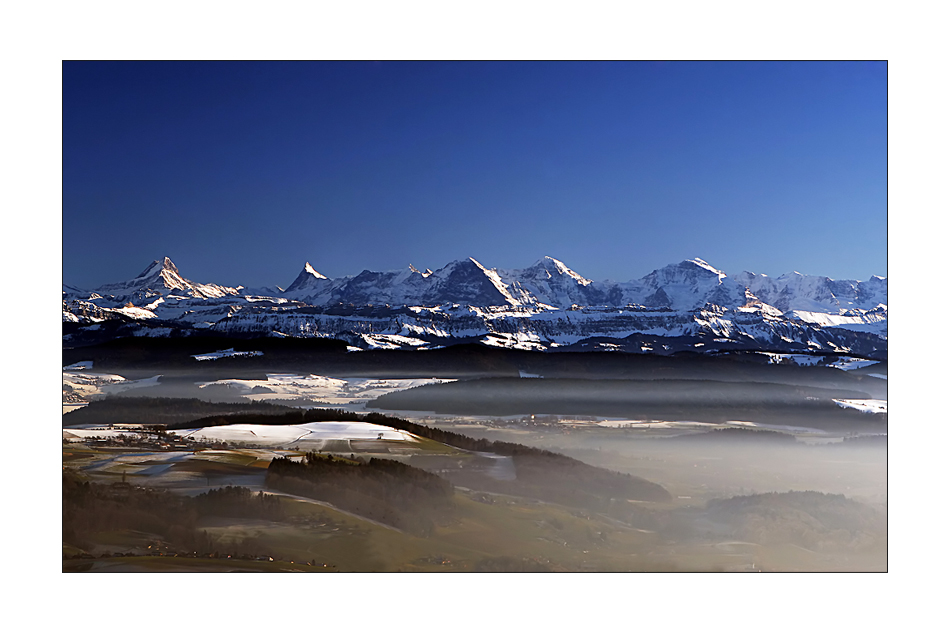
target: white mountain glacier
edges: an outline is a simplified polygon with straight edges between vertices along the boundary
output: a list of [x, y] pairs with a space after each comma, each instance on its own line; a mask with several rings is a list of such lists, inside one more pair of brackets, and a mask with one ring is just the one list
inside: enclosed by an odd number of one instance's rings
[[108, 284], [89, 293], [63, 284], [64, 336], [65, 344], [87, 342], [96, 330], [84, 330], [84, 326], [108, 321], [111, 328], [99, 337], [181, 334], [208, 332], [234, 336], [291, 336], [339, 338], [361, 348], [386, 347], [421, 348], [464, 341], [525, 349], [623, 349], [628, 351], [666, 353], [677, 350], [758, 349], [805, 352], [849, 352], [887, 358], [887, 279], [879, 276], [862, 282], [790, 273], [776, 278], [745, 272], [731, 277], [699, 258], [669, 265], [629, 282], [597, 282], [583, 277], [558, 260], [547, 256], [526, 269], [504, 270], [488, 268], [473, 258], [454, 261], [437, 270], [421, 272], [413, 266], [398, 271], [376, 272], [365, 270], [355, 276], [330, 279], [307, 263], [286, 290], [276, 287], [252, 289], [191, 282], [165, 257], [128, 282]]
[[887, 278], [874, 276], [865, 282], [846, 280], [833, 280], [827, 277], [806, 275], [796, 272], [788, 273], [773, 279], [763, 274], [756, 275], [750, 272], [743, 272], [733, 277], [737, 283], [747, 288], [761, 300], [783, 311], [797, 310], [813, 312], [842, 313], [852, 309], [873, 310], [882, 304], [886, 309], [887, 301]]

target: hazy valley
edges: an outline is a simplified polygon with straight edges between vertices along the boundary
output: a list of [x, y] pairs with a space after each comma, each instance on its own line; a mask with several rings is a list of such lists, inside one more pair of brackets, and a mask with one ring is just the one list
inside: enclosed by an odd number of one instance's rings
[[436, 350], [349, 350], [346, 342], [318, 339], [202, 337], [128, 338], [63, 350], [64, 571], [212, 570], [411, 571], [877, 571], [887, 570], [886, 362], [840, 354], [798, 356], [745, 351], [714, 355], [601, 352], [556, 353], [460, 344]]

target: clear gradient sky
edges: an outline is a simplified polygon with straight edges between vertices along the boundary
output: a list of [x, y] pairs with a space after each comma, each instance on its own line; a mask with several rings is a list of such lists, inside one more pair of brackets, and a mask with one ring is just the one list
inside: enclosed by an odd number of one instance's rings
[[364, 269], [433, 268], [470, 255], [488, 267], [522, 268], [549, 254], [591, 279], [625, 281], [684, 259], [699, 257], [732, 275], [745, 270], [774, 276], [791, 271], [862, 280], [887, 273], [887, 63], [713, 63], [493, 63], [244, 63], [68, 62], [63, 65], [63, 282], [86, 289], [131, 278], [165, 255], [192, 281], [251, 286], [289, 285], [307, 261], [328, 277], [357, 274]]

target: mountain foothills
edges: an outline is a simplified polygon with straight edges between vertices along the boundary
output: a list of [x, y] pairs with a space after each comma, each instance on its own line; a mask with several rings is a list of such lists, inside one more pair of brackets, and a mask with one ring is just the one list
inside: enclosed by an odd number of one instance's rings
[[866, 281], [838, 280], [794, 272], [774, 278], [749, 272], [730, 276], [698, 258], [659, 268], [639, 279], [623, 282], [589, 280], [550, 256], [521, 271], [487, 268], [472, 258], [452, 262], [438, 270], [368, 271], [337, 279], [326, 278], [307, 263], [289, 286], [257, 288], [231, 287], [189, 281], [167, 257], [153, 263], [133, 279], [88, 290], [63, 285], [64, 346], [79, 346], [127, 336], [169, 337], [207, 335], [241, 337], [319, 337], [345, 340], [353, 349], [430, 349], [451, 344], [477, 342], [489, 346], [537, 350], [595, 350], [666, 354], [682, 351], [764, 350], [787, 353], [845, 353], [877, 359], [887, 358], [887, 278], [875, 276]]

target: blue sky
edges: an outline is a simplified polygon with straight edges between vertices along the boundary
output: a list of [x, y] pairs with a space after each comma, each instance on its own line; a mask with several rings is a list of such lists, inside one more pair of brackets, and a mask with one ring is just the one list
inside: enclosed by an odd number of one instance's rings
[[657, 63], [390, 63], [98, 63], [70, 62], [63, 65], [63, 281], [86, 288], [134, 277], [152, 260], [168, 255], [191, 280], [236, 285], [289, 285], [306, 260], [329, 277], [408, 266], [435, 268], [470, 255], [489, 267], [522, 268], [549, 254], [591, 279], [629, 280], [681, 259], [700, 257], [731, 274], [746, 270], [775, 276], [792, 270], [854, 280], [887, 274], [887, 71], [886, 63]]

